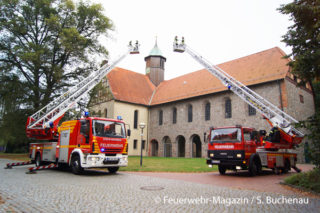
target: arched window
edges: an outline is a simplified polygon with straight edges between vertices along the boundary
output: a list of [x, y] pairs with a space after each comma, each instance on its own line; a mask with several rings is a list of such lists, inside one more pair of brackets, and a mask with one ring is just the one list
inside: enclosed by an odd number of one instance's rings
[[109, 110], [105, 109], [105, 118], [108, 118], [108, 111]]
[[232, 116], [232, 106], [231, 101], [229, 98], [225, 100], [225, 118], [231, 118]]
[[172, 123], [175, 124], [176, 124], [177, 120], [177, 109], [175, 106], [172, 111]]
[[188, 106], [188, 122], [192, 122], [193, 120], [193, 108], [191, 104], [189, 105]]
[[159, 112], [159, 125], [162, 125], [163, 123], [163, 112], [161, 109]]
[[138, 110], [135, 110], [134, 113], [134, 129], [137, 129], [138, 127]]
[[210, 115], [211, 105], [208, 101], [205, 105], [205, 119], [206, 121], [210, 120], [211, 114]]
[[250, 116], [256, 115], [256, 109], [250, 105], [248, 105], [248, 109], [249, 115]]

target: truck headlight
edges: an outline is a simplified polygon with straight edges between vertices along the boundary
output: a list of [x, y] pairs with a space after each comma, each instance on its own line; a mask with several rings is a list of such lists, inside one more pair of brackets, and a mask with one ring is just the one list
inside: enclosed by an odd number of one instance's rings
[[96, 157], [95, 157], [89, 157], [88, 160], [91, 161], [96, 161], [100, 159]]
[[241, 158], [243, 156], [241, 154], [237, 154], [237, 158]]
[[210, 153], [210, 157], [214, 157], [214, 154], [212, 153]]

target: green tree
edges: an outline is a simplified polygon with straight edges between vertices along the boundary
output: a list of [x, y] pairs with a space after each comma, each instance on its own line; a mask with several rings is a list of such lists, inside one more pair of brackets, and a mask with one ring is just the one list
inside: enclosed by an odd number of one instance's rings
[[294, 0], [293, 2], [280, 7], [279, 11], [284, 14], [289, 15], [294, 24], [288, 28], [288, 32], [283, 36], [283, 40], [287, 45], [292, 47], [292, 53], [287, 56], [294, 59], [288, 64], [292, 69], [293, 74], [302, 80], [302, 83], [309, 83], [312, 87], [314, 97], [316, 114], [305, 121], [299, 123], [300, 127], [304, 127], [311, 132], [306, 136], [311, 140], [311, 144], [309, 150], [310, 157], [313, 163], [318, 167], [320, 167], [320, 138], [319, 134], [320, 130], [320, 107], [319, 99], [320, 89], [319, 85], [320, 81], [320, 0]]
[[[292, 68], [292, 72], [298, 77], [305, 83], [309, 83], [313, 89], [315, 83], [320, 81], [320, 0], [295, 0], [291, 3], [280, 6], [279, 11], [283, 14], [290, 15], [290, 19], [295, 23], [288, 28], [288, 32], [283, 36], [283, 40], [288, 46], [292, 47], [292, 53], [287, 56], [294, 59], [288, 64]], [[318, 94], [313, 90], [315, 100]], [[317, 112], [319, 109], [317, 106]]]
[[63, 90], [71, 85], [87, 72], [95, 68], [96, 63], [93, 59], [92, 55], [99, 54], [103, 57], [107, 57], [107, 50], [98, 42], [99, 36], [106, 36], [108, 30], [112, 29], [113, 25], [110, 19], [103, 15], [103, 7], [99, 4], [91, 4], [81, 1], [76, 5], [70, 0], [2, 0], [0, 4], [0, 70], [18, 75], [20, 81], [24, 83], [28, 92], [28, 98], [25, 105], [30, 105], [35, 110], [46, 104]]
[[311, 133], [306, 136], [312, 141], [311, 146], [307, 147], [308, 151], [308, 156], [313, 164], [316, 165], [320, 170], [320, 121], [320, 114], [319, 112], [312, 116], [305, 121], [301, 122], [300, 123], [300, 127], [302, 127], [308, 129], [310, 132]]
[[24, 103], [26, 93], [24, 84], [19, 81], [19, 77], [15, 75], [6, 75], [0, 77], [0, 134], [1, 135], [0, 142], [0, 146], [4, 148], [6, 151], [11, 152], [15, 150], [20, 151], [26, 151], [28, 141], [25, 136], [25, 124], [27, 117], [26, 115], [30, 113], [28, 110], [22, 110]]
[[87, 75], [87, 73], [97, 68], [97, 58], [106, 58], [108, 53], [98, 40], [102, 37], [107, 37], [109, 30], [113, 29], [112, 21], [104, 15], [104, 8], [99, 4], [92, 4], [87, 1], [80, 1], [76, 4], [71, 0], [0, 0], [0, 83], [0, 134], [2, 138], [2, 145], [4, 140], [9, 143], [27, 141], [25, 137], [20, 137], [22, 133], [17, 134], [17, 127], [24, 135], [26, 116], [36, 111]]

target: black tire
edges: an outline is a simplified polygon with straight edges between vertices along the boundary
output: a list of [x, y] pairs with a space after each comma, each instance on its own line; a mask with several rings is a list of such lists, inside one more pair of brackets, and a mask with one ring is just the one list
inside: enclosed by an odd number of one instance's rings
[[258, 175], [262, 173], [262, 166], [260, 161], [258, 160], [256, 161], [257, 173]]
[[283, 174], [284, 172], [285, 174], [288, 173], [291, 169], [290, 161], [287, 159], [285, 161], [285, 165], [283, 170]]
[[71, 166], [70, 164], [72, 172], [77, 175], [81, 174], [83, 172], [83, 168], [81, 166], [80, 159], [79, 155], [73, 155], [71, 159]]
[[249, 160], [249, 172], [250, 176], [256, 176], [256, 175], [261, 173], [262, 169], [261, 160], [260, 162], [260, 157], [257, 155], [251, 155], [251, 156]]
[[220, 175], [225, 175], [226, 171], [226, 167], [221, 165], [218, 165], [218, 168]]
[[280, 175], [281, 171], [279, 170], [281, 169], [275, 166], [274, 168], [274, 172], [276, 175]]
[[258, 172], [257, 164], [256, 161], [253, 161], [251, 164], [250, 162], [249, 171], [250, 176], [256, 176]]
[[119, 170], [119, 167], [109, 167], [107, 168], [109, 172], [109, 173], [114, 174]]
[[40, 153], [37, 153], [35, 159], [35, 163], [36, 167], [42, 166], [43, 164], [41, 160], [41, 156]]

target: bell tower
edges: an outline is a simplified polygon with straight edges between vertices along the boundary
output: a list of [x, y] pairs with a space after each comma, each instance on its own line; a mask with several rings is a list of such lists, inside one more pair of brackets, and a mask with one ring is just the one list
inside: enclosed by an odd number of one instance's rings
[[164, 81], [164, 74], [166, 58], [162, 55], [162, 53], [158, 47], [157, 44], [157, 39], [153, 48], [147, 57], [145, 57], [146, 65], [146, 74], [154, 85], [157, 86], [163, 81]]

